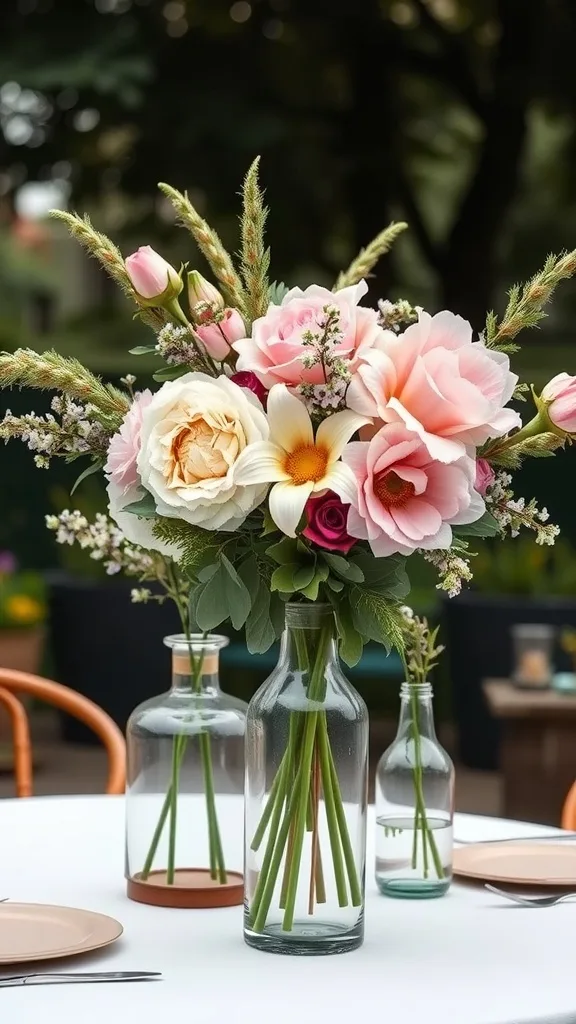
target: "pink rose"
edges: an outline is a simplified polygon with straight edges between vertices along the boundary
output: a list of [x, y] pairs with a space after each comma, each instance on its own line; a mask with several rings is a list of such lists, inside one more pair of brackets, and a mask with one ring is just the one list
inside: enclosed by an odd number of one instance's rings
[[495, 477], [494, 471], [486, 459], [479, 458], [476, 462], [475, 489], [480, 495], [484, 496], [487, 490], [493, 482]]
[[259, 400], [264, 408], [266, 409], [268, 394], [267, 390], [255, 374], [249, 371], [241, 371], [233, 374], [230, 379], [240, 387], [250, 390]]
[[397, 553], [409, 555], [417, 548], [432, 549], [448, 549], [452, 541], [451, 526], [474, 522], [482, 516], [485, 508], [483, 499], [474, 489], [475, 461], [466, 454], [449, 465], [433, 459], [419, 435], [398, 422], [385, 424], [369, 442], [351, 442], [343, 450], [342, 461], [354, 471], [358, 485], [357, 501], [350, 508], [347, 525], [349, 535], [368, 541], [375, 556], [382, 557]]
[[333, 293], [322, 287], [313, 284], [304, 291], [297, 287], [289, 291], [279, 306], [271, 304], [265, 316], [256, 320], [253, 325], [251, 338], [236, 341], [233, 347], [239, 355], [237, 368], [254, 372], [268, 389], [280, 382], [292, 387], [305, 382], [320, 384], [324, 382], [324, 374], [320, 364], [307, 369], [305, 357], [311, 350], [306, 344], [307, 333], [321, 334], [326, 320], [326, 306], [339, 310], [338, 339], [330, 348], [355, 368], [360, 354], [374, 345], [384, 332], [378, 325], [376, 310], [358, 306], [359, 299], [367, 292], [367, 284], [363, 281], [356, 285]]
[[197, 270], [189, 271], [187, 276], [188, 288], [188, 298], [191, 311], [194, 313], [197, 308], [203, 309], [216, 310], [223, 309], [225, 304], [221, 293], [206, 279]]
[[388, 331], [377, 349], [362, 352], [362, 361], [348, 389], [347, 404], [354, 411], [389, 422], [402, 422], [425, 442], [433, 458], [447, 463], [462, 457], [470, 445], [477, 447], [491, 437], [501, 436], [520, 424], [519, 414], [505, 407], [511, 398], [518, 379], [510, 370], [508, 356], [486, 348], [482, 342], [473, 342], [471, 324], [447, 310], [432, 316], [421, 310], [418, 323], [411, 325], [400, 336]]
[[140, 451], [141, 443], [141, 433], [143, 410], [152, 402], [153, 394], [149, 389], [137, 394], [119, 430], [111, 439], [108, 449], [107, 461], [104, 468], [109, 480], [115, 484], [122, 494], [126, 494], [132, 487], [139, 485], [140, 480], [137, 468], [137, 457]]
[[243, 337], [246, 331], [244, 323], [237, 309], [227, 308], [212, 318], [212, 323], [198, 324], [195, 328], [195, 333], [200, 339], [209, 355], [214, 359], [220, 362], [227, 358], [230, 353], [232, 343]]
[[548, 416], [555, 427], [569, 434], [576, 433], [576, 377], [563, 372], [557, 375], [544, 387], [541, 397], [545, 402], [550, 403], [547, 408]]
[[307, 520], [307, 526], [302, 532], [305, 537], [321, 548], [347, 554], [357, 541], [348, 534], [346, 527], [349, 505], [343, 503], [339, 497], [332, 491], [327, 491], [324, 495], [309, 498], [304, 509]]
[[137, 294], [147, 300], [162, 297], [171, 284], [174, 290], [174, 296], [180, 293], [183, 286], [180, 276], [174, 268], [150, 246], [143, 246], [126, 258], [125, 267], [131, 282]]

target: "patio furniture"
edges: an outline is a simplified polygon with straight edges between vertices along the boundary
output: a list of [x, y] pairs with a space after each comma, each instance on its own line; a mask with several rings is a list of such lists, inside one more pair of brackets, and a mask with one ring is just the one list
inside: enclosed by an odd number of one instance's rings
[[58, 683], [27, 673], [0, 668], [0, 702], [6, 709], [11, 719], [14, 739], [14, 766], [17, 797], [28, 797], [32, 795], [32, 750], [27, 713], [22, 703], [14, 693], [24, 693], [51, 704], [74, 716], [91, 728], [106, 747], [109, 766], [106, 792], [110, 794], [124, 793], [126, 756], [125, 743], [121, 732], [109, 716], [94, 703], [71, 689]]

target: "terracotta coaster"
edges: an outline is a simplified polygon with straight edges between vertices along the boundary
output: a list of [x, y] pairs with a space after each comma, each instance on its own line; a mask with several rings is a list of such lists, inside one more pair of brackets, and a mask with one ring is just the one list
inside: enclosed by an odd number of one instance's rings
[[212, 878], [208, 869], [190, 868], [176, 869], [174, 884], [168, 885], [166, 879], [166, 871], [152, 871], [145, 882], [140, 875], [127, 879], [127, 895], [132, 900], [150, 905], [166, 907], [204, 909], [242, 905], [244, 896], [243, 876], [239, 872], [227, 871], [227, 883], [222, 884]]

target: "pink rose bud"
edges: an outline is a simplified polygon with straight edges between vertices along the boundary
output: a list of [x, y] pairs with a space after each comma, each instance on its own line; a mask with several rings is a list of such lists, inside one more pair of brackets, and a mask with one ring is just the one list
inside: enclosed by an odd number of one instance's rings
[[569, 434], [576, 434], [576, 377], [563, 372], [554, 377], [544, 388], [540, 398], [547, 403], [547, 414], [554, 427]]
[[487, 490], [493, 482], [495, 477], [494, 471], [486, 459], [480, 458], [476, 462], [475, 489], [480, 495], [484, 496]]
[[305, 537], [319, 547], [344, 554], [348, 553], [357, 540], [347, 533], [347, 521], [349, 505], [344, 504], [338, 496], [332, 491], [327, 491], [323, 496], [309, 498], [305, 507], [305, 514], [307, 518], [307, 525], [302, 532]]
[[142, 246], [134, 253], [127, 257], [125, 264], [128, 275], [138, 297], [149, 303], [153, 300], [158, 300], [158, 304], [174, 298], [179, 294], [183, 286], [180, 276], [172, 266], [150, 246]]
[[260, 401], [266, 410], [268, 392], [257, 376], [251, 371], [241, 371], [232, 375], [230, 379], [240, 387], [250, 390]]
[[210, 323], [196, 325], [195, 331], [210, 356], [217, 361], [222, 362], [230, 353], [232, 343], [246, 336], [246, 329], [243, 321], [237, 310], [231, 308], [227, 308], [215, 316]]
[[[204, 310], [211, 312], [224, 309], [225, 304], [222, 296], [218, 290], [206, 279], [198, 271], [194, 270], [187, 274], [188, 290], [188, 297], [191, 312], [194, 314], [198, 306], [200, 306], [200, 313]], [[200, 321], [204, 318], [200, 315], [194, 318]]]

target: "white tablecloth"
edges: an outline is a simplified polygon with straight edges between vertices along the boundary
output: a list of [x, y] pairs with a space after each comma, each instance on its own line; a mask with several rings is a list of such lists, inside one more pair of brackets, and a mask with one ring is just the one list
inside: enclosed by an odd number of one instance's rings
[[[66, 970], [158, 970], [165, 978], [157, 983], [0, 989], [0, 1021], [5, 1024], [177, 1024], [362, 1024], [372, 1021], [388, 1024], [515, 1024], [550, 1019], [555, 1013], [572, 1011], [576, 1022], [576, 901], [547, 910], [523, 909], [498, 900], [481, 888], [455, 884], [447, 897], [426, 901], [395, 900], [379, 896], [373, 880], [372, 817], [369, 824], [366, 925], [366, 939], [362, 949], [346, 955], [310, 958], [273, 956], [248, 948], [242, 940], [242, 908], [190, 911], [151, 908], [128, 901], [123, 890], [123, 799], [114, 797], [69, 797], [0, 801], [0, 896], [16, 901], [61, 904], [99, 911], [117, 918], [125, 927], [124, 937], [105, 951], [66, 962]], [[459, 815], [455, 835], [476, 839], [520, 834], [527, 827], [506, 821]], [[241, 800], [231, 797], [231, 812], [222, 819], [228, 847], [236, 850], [235, 866], [241, 866]]]

